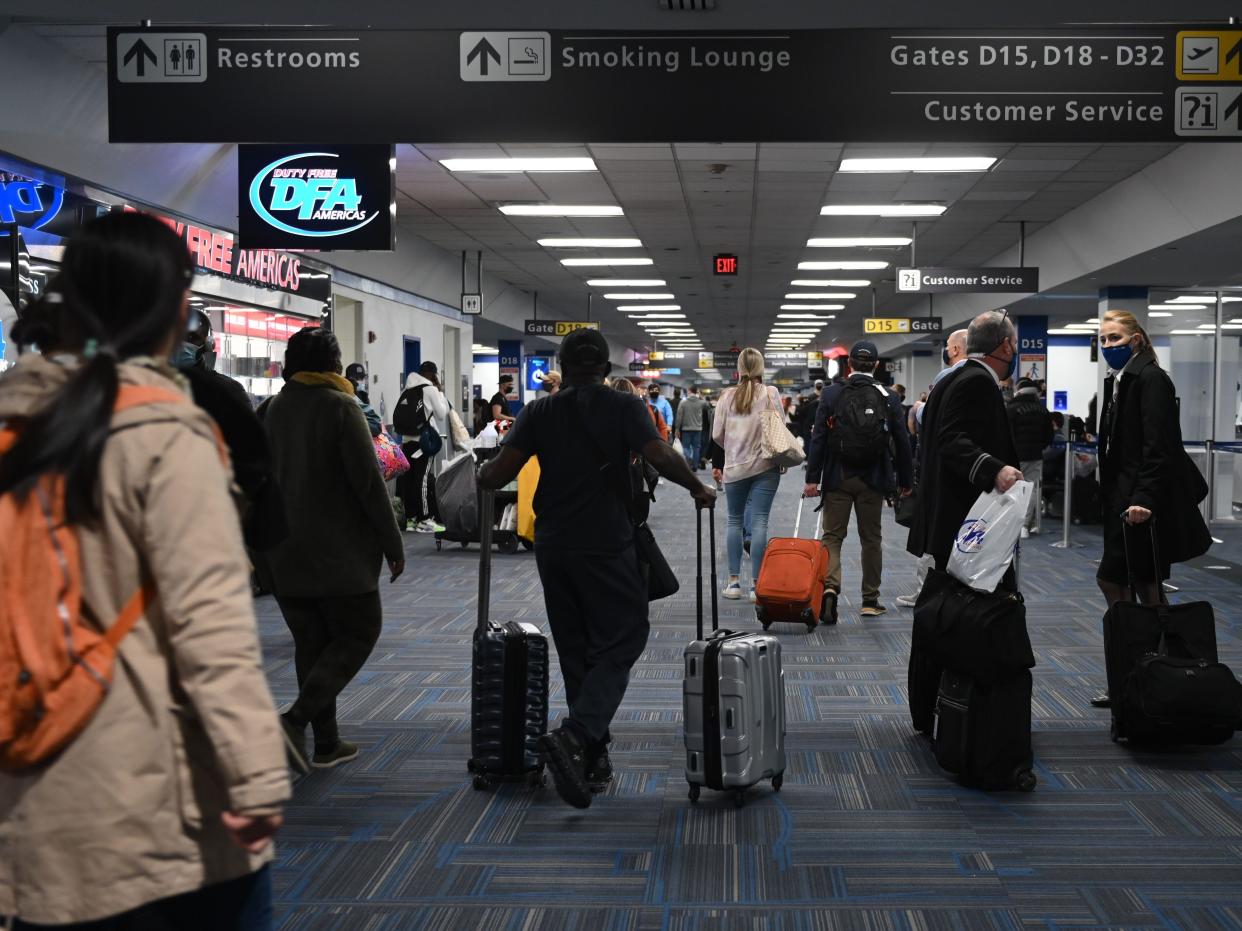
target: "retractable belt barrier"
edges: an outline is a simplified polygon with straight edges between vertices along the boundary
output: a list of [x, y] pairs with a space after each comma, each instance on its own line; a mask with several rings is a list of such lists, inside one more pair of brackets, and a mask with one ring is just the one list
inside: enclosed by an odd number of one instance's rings
[[1050, 447], [1065, 450], [1064, 463], [1063, 511], [1062, 522], [1062, 539], [1050, 545], [1056, 548], [1069, 549], [1078, 545], [1070, 542], [1070, 532], [1072, 509], [1072, 491], [1074, 464], [1073, 453], [1095, 454], [1098, 450], [1098, 443], [1077, 441], [1070, 443], [1063, 440], [1054, 440]]

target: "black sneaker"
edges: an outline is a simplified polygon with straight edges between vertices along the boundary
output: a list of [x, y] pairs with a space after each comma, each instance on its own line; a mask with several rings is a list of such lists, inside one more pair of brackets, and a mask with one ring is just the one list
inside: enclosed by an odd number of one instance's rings
[[1090, 699], [1090, 703], [1093, 707], [1100, 708], [1111, 708], [1111, 699], [1108, 692], [1104, 692]]
[[300, 775], [304, 775], [310, 772], [311, 767], [307, 758], [305, 748], [305, 728], [299, 728], [290, 722], [285, 716], [281, 714], [280, 723], [290, 769]]
[[541, 737], [537, 743], [544, 761], [550, 769], [556, 790], [564, 802], [576, 808], [585, 809], [590, 807], [592, 799], [591, 789], [585, 777], [585, 747], [574, 734], [562, 726]]
[[602, 745], [597, 751], [585, 771], [585, 778], [593, 793], [598, 793], [604, 791], [613, 778], [613, 769], [607, 747]]

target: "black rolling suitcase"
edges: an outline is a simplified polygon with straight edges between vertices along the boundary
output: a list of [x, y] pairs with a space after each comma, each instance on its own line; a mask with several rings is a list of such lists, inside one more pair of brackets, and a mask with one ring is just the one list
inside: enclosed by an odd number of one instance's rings
[[942, 675], [937, 699], [932, 739], [935, 756], [939, 765], [965, 785], [990, 790], [1018, 789], [1031, 792], [1036, 786], [1031, 739], [1031, 710], [1033, 679], [1029, 670], [1024, 669], [986, 687], [967, 675], [945, 670]]
[[[1134, 602], [1119, 602], [1111, 606], [1104, 618], [1105, 661], [1112, 712], [1112, 740], [1172, 744], [1219, 744], [1231, 738], [1242, 716], [1242, 688], [1228, 667], [1218, 662], [1214, 612], [1208, 601], [1169, 605], [1161, 592], [1161, 604], [1145, 605]], [[1123, 536], [1131, 594], [1136, 590], [1127, 547], [1129, 528], [1123, 521]], [[1153, 565], [1160, 565], [1154, 530], [1150, 525]]]
[[475, 789], [484, 789], [496, 782], [525, 782], [534, 785], [543, 783], [543, 766], [537, 748], [537, 740], [547, 732], [549, 659], [548, 641], [535, 625], [515, 622], [499, 624], [489, 619], [491, 544], [494, 510], [492, 494], [481, 495], [480, 535], [481, 543], [478, 607], [478, 624], [473, 640], [471, 719], [471, 758], [468, 764]]

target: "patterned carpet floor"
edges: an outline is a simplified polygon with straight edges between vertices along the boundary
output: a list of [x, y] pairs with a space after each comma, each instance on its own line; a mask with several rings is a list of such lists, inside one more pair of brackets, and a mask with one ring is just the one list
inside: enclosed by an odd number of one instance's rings
[[[987, 794], [957, 786], [940, 772], [926, 743], [909, 726], [905, 685], [911, 614], [892, 599], [913, 589], [914, 560], [904, 553], [904, 532], [885, 515], [885, 617], [859, 619], [859, 549], [853, 533], [845, 546], [841, 624], [808, 635], [799, 627], [779, 625], [787, 684], [789, 766], [781, 793], [758, 787], [743, 809], [709, 791], [697, 807], [688, 803], [681, 756], [681, 653], [694, 628], [694, 512], [687, 494], [664, 484], [651, 523], [684, 586], [677, 596], [652, 606], [652, 636], [613, 728], [616, 781], [585, 813], [564, 806], [551, 788], [474, 791], [467, 775], [470, 637], [475, 622], [478, 548], [436, 550], [431, 536], [407, 534], [408, 570], [395, 585], [382, 580], [386, 627], [372, 658], [338, 703], [343, 734], [363, 747], [359, 760], [300, 780], [281, 835], [276, 871], [278, 928], [287, 929], [499, 929], [514, 931], [813, 931], [821, 929], [1242, 928], [1242, 738], [1215, 748], [1136, 752], [1109, 741], [1106, 714], [1087, 704], [1103, 683], [1100, 625], [1103, 603], [1092, 581], [1101, 543], [1091, 528], [1074, 528], [1075, 550], [1052, 549], [1054, 526], [1024, 546], [1022, 575], [1035, 651], [1034, 740], [1039, 788], [1032, 794]], [[1222, 660], [1242, 671], [1242, 576], [1224, 569], [1242, 563], [1242, 539], [1232, 536], [1204, 562], [1175, 569], [1176, 600], [1207, 599], [1215, 605]], [[546, 622], [532, 553], [494, 558], [493, 618]], [[272, 598], [258, 601], [267, 672], [279, 703], [295, 694], [291, 643]], [[798, 495], [795, 476], [787, 476], [773, 512], [773, 529], [790, 534]], [[723, 627], [757, 628], [749, 604], [721, 602]], [[552, 705], [558, 715], [565, 705], [554, 665]], [[718, 530], [723, 571], [724, 504], [721, 500]]]

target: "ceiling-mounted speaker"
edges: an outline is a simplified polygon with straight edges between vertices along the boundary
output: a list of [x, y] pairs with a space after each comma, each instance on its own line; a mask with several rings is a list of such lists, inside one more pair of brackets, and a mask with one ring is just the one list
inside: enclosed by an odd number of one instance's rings
[[714, 10], [716, 6], [715, 0], [659, 0], [660, 7], [665, 10], [688, 11], [701, 11]]

